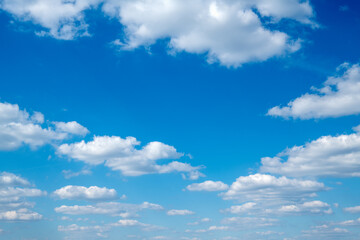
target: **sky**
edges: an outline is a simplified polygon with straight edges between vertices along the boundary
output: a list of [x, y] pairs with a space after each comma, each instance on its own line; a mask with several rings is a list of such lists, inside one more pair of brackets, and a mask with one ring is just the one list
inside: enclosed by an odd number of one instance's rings
[[0, 239], [52, 239], [111, 239], [237, 240], [360, 239], [360, 118], [360, 3], [349, 0], [93, 0], [0, 0]]

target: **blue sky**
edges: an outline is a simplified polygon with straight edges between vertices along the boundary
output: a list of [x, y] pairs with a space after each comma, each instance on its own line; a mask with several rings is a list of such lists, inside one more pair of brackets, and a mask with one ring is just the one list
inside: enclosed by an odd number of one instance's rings
[[359, 179], [360, 175], [360, 49], [359, 4], [349, 0], [276, 1], [256, 0], [181, 0], [0, 0], [0, 160], [0, 239], [225, 239], [359, 239], [360, 209]]

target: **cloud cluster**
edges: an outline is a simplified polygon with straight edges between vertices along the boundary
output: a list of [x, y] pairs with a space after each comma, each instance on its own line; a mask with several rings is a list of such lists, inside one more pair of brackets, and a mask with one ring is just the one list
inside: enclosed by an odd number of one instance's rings
[[103, 187], [103, 188], [95, 186], [88, 187], [68, 185], [59, 189], [54, 192], [54, 195], [62, 199], [79, 200], [107, 200], [114, 199], [117, 197], [117, 193], [115, 189], [110, 189]]
[[59, 154], [64, 155], [76, 160], [82, 161], [88, 164], [93, 165], [106, 164], [104, 165], [114, 170], [119, 171], [126, 176], [137, 176], [156, 173], [160, 174], [174, 172], [179, 172], [196, 173], [200, 167], [194, 167], [189, 164], [176, 161], [160, 165], [156, 163], [158, 160], [165, 159], [177, 159], [184, 155], [178, 152], [173, 146], [170, 146], [160, 142], [151, 142], [140, 149], [135, 148], [141, 143], [133, 137], [126, 137], [125, 139], [115, 136], [95, 136], [93, 140], [88, 142], [83, 141], [76, 143], [59, 145], [58, 152]]
[[238, 205], [232, 206], [229, 208], [225, 210], [225, 212], [229, 212], [233, 214], [242, 214], [247, 213], [252, 210], [253, 210], [257, 203], [253, 202], [248, 202], [241, 205]]
[[171, 216], [180, 215], [184, 216], [185, 215], [190, 215], [194, 214], [194, 212], [189, 210], [179, 210], [174, 209], [167, 211], [167, 215]]
[[283, 176], [278, 178], [274, 176], [259, 173], [252, 175], [239, 177], [230, 187], [229, 190], [221, 195], [224, 199], [228, 200], [231, 199], [239, 201], [264, 201], [269, 203], [273, 202], [278, 203], [290, 201], [300, 201], [305, 198], [316, 196], [316, 192], [327, 190], [324, 184], [316, 181], [306, 180], [290, 179]]
[[0, 220], [9, 221], [23, 221], [38, 220], [42, 219], [42, 215], [38, 213], [34, 212], [28, 209], [34, 207], [34, 203], [28, 202], [25, 198], [35, 197], [39, 197], [47, 194], [39, 189], [32, 188], [28, 188], [31, 184], [25, 179], [12, 173], [2, 172], [0, 175]]
[[277, 224], [278, 223], [278, 219], [271, 218], [255, 217], [231, 217], [229, 218], [225, 218], [222, 222], [222, 223], [227, 225], [231, 225], [238, 229], [258, 228], [265, 227], [273, 226]]
[[360, 206], [353, 206], [355, 207], [350, 207], [344, 208], [345, 213], [346, 212], [353, 213], [360, 213]]
[[229, 187], [228, 185], [220, 181], [204, 181], [206, 182], [190, 184], [185, 188], [190, 191], [223, 191], [228, 189]]
[[281, 174], [286, 176], [299, 177], [360, 177], [360, 133], [354, 133], [349, 135], [329, 136], [323, 136], [302, 146], [298, 146], [288, 149], [274, 157], [266, 157], [262, 159], [261, 171], [276, 174]]
[[335, 227], [331, 227], [325, 224], [324, 225], [314, 226], [309, 230], [307, 230], [303, 231], [303, 235], [302, 238], [307, 239], [348, 239], [347, 237], [349, 233], [347, 229]]
[[330, 77], [325, 82], [322, 88], [318, 89], [313, 87], [312, 89], [316, 93], [308, 93], [290, 102], [285, 107], [277, 106], [272, 108], [268, 111], [268, 115], [282, 117], [284, 118], [315, 119], [331, 117], [337, 117], [351, 115], [360, 113], [360, 67], [358, 63], [351, 66], [347, 63], [343, 63], [338, 69], [338, 75]]
[[278, 30], [269, 29], [268, 25], [279, 25], [291, 21], [300, 26], [304, 25], [315, 27], [314, 12], [308, 1], [292, 0], [280, 0], [274, 1], [258, 0], [254, 1], [244, 0], [237, 1], [227, 0], [136, 0], [84, 0], [70, 1], [56, 0], [52, 1], [44, 0], [1, 0], [0, 8], [14, 16], [18, 21], [30, 21], [41, 27], [35, 32], [40, 36], [51, 36], [55, 38], [69, 40], [83, 36], [89, 36], [88, 25], [85, 20], [86, 12], [93, 9], [99, 10], [108, 17], [117, 19], [123, 27], [125, 38], [113, 41], [117, 45], [128, 50], [151, 45], [162, 39], [168, 39], [170, 48], [172, 52], [184, 51], [189, 53], [206, 54], [209, 62], [217, 61], [226, 66], [238, 66], [244, 63], [254, 61], [261, 61], [290, 52], [296, 51], [300, 47], [298, 41], [287, 34]]
[[283, 214], [332, 214], [333, 212], [329, 204], [326, 203], [321, 201], [312, 201], [308, 202], [305, 202], [301, 204], [285, 205], [280, 208], [276, 211], [270, 211], [273, 212]]
[[0, 103], [0, 150], [13, 150], [18, 148], [23, 145], [28, 145], [32, 148], [36, 148], [47, 144], [66, 139], [74, 135], [83, 135], [89, 132], [88, 130], [76, 122], [60, 122], [50, 123], [50, 126], [46, 128], [42, 126], [44, 123], [44, 118], [43, 114], [36, 112], [31, 115], [25, 110], [21, 110], [17, 104]]
[[94, 205], [77, 205], [71, 206], [63, 205], [54, 209], [58, 213], [73, 215], [103, 215], [118, 216], [126, 218], [137, 216], [137, 212], [148, 209], [151, 210], [161, 210], [164, 208], [157, 204], [145, 202], [141, 204], [131, 204], [115, 202], [106, 202], [102, 203], [98, 203]]

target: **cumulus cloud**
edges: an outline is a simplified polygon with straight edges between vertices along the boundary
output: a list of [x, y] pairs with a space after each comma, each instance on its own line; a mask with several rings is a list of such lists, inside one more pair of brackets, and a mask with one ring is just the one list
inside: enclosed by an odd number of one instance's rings
[[0, 175], [0, 220], [7, 221], [26, 221], [37, 220], [42, 219], [42, 215], [38, 213], [34, 212], [28, 209], [34, 207], [35, 204], [27, 201], [26, 198], [38, 197], [46, 195], [46, 192], [40, 190], [35, 188], [26, 188], [30, 185], [29, 181], [15, 174], [6, 172], [2, 172]]
[[323, 136], [302, 146], [296, 146], [286, 150], [274, 157], [266, 157], [262, 159], [262, 165], [259, 171], [275, 174], [279, 174], [287, 176], [300, 177], [360, 177], [360, 133], [354, 133], [349, 135], [329, 136]]
[[88, 214], [104, 215], [119, 216], [125, 218], [136, 216], [138, 212], [146, 209], [155, 210], [161, 210], [164, 208], [161, 206], [156, 204], [145, 202], [141, 204], [130, 204], [115, 202], [107, 202], [103, 203], [98, 203], [94, 205], [77, 205], [71, 206], [63, 205], [54, 209], [58, 213], [73, 215], [90, 215]]
[[72, 122], [54, 122], [56, 129], [57, 130], [61, 132], [65, 132], [70, 133], [76, 135], [84, 136], [88, 134], [89, 132], [89, 130], [75, 121], [70, 121]]
[[229, 187], [228, 185], [220, 181], [206, 181], [201, 183], [196, 183], [186, 186], [187, 190], [192, 191], [223, 191], [228, 189]]
[[233, 214], [242, 214], [247, 213], [252, 210], [253, 210], [257, 203], [253, 202], [249, 202], [247, 203], [243, 203], [245, 204], [232, 206], [231, 207], [225, 210], [225, 212], [229, 212]]
[[3, 173], [0, 173], [0, 187], [4, 187], [4, 186], [8, 187], [9, 186], [29, 186], [30, 184], [27, 180], [23, 178], [12, 173], [5, 172], [1, 172]]
[[0, 220], [13, 221], [23, 221], [38, 220], [42, 219], [42, 215], [39, 214], [35, 212], [33, 212], [25, 208], [21, 208], [23, 209], [12, 210], [10, 211], [0, 212]]
[[[57, 122], [57, 123], [65, 126], [69, 125], [73, 125], [73, 127], [68, 127], [58, 128], [55, 124], [55, 129], [50, 126], [46, 128], [42, 126], [44, 122], [44, 117], [40, 112], [36, 112], [31, 115], [25, 110], [21, 110], [17, 104], [0, 103], [0, 150], [13, 150], [18, 148], [23, 145], [28, 145], [32, 148], [36, 148], [56, 141], [60, 141], [68, 138], [73, 135], [78, 135], [80, 131], [76, 132], [75, 128], [87, 129], [75, 122], [66, 123], [64, 122]], [[81, 135], [83, 135], [83, 131]]]
[[221, 195], [224, 199], [228, 200], [231, 199], [241, 201], [256, 201], [274, 202], [279, 203], [283, 201], [299, 201], [305, 198], [316, 196], [316, 192], [327, 190], [323, 183], [307, 180], [290, 179], [283, 176], [278, 178], [274, 176], [263, 174], [255, 174], [253, 175], [238, 177], [235, 182], [230, 186], [229, 190]]
[[173, 210], [169, 210], [167, 213], [167, 215], [171, 216], [180, 215], [191, 215], [195, 213], [189, 210], [179, 210], [171, 209]]
[[72, 224], [67, 226], [61, 226], [63, 225], [58, 226], [58, 231], [65, 232], [82, 231], [88, 231], [92, 230], [102, 232], [108, 230], [108, 227], [100, 226], [97, 225], [93, 226], [80, 226], [76, 224]]
[[113, 199], [117, 197], [117, 193], [115, 189], [110, 189], [103, 187], [103, 188], [95, 186], [88, 187], [68, 185], [59, 189], [54, 192], [54, 195], [62, 199], [79, 200], [108, 200]]
[[324, 225], [314, 226], [309, 230], [307, 230], [303, 231], [303, 236], [301, 237], [308, 239], [308, 238], [315, 239], [343, 239], [350, 233], [347, 229], [335, 227], [331, 227], [325, 224]]
[[199, 229], [194, 232], [199, 233], [203, 233], [213, 231], [222, 231], [229, 230], [229, 226], [217, 226], [213, 225], [206, 229]]
[[305, 202], [301, 204], [287, 205], [282, 206], [276, 211], [271, 211], [273, 212], [283, 214], [332, 214], [333, 212], [329, 204], [326, 203], [321, 201], [312, 201], [308, 202]]
[[65, 238], [68, 239], [85, 239], [83, 238], [89, 239], [93, 239], [95, 235], [96, 240], [97, 239], [102, 238], [107, 238], [107, 237], [106, 233], [112, 228], [109, 226], [101, 226], [97, 225], [91, 226], [81, 226], [76, 224], [72, 224], [67, 226], [60, 225], [58, 226], [58, 230], [59, 232], [63, 232], [69, 235]]
[[351, 66], [349, 64], [345, 63], [338, 68], [338, 75], [330, 77], [324, 83], [322, 88], [318, 89], [313, 87], [312, 89], [315, 93], [307, 93], [300, 97], [288, 103], [286, 107], [278, 106], [272, 108], [268, 111], [268, 115], [286, 118], [312, 119], [313, 118], [317, 119], [321, 118], [336, 117], [358, 114], [360, 113], [360, 67], [358, 63]]
[[89, 35], [87, 31], [88, 25], [84, 19], [84, 11], [95, 6], [102, 1], [94, 0], [87, 0], [67, 1], [57, 0], [53, 1], [41, 0], [33, 0], [29, 1], [25, 0], [3, 0], [0, 5], [0, 8], [8, 12], [21, 21], [30, 21], [43, 27], [44, 29], [35, 32], [40, 36], [48, 35], [58, 39], [70, 40], [80, 36], [87, 36]]
[[210, 0], [87, 0], [68, 1], [56, 0], [50, 2], [46, 0], [3, 0], [0, 5], [1, 9], [10, 13], [19, 21], [31, 21], [42, 28], [36, 31], [38, 36], [50, 36], [60, 39], [70, 40], [82, 36], [89, 36], [88, 25], [85, 20], [86, 11], [94, 9], [100, 10], [107, 16], [118, 20], [124, 28], [125, 38], [113, 41], [123, 49], [133, 49], [154, 44], [159, 40], [168, 39], [171, 51], [176, 52], [183, 51], [198, 54], [207, 54], [209, 62], [217, 61], [226, 66], [238, 66], [244, 63], [254, 61], [262, 61], [272, 57], [295, 51], [300, 47], [298, 42], [287, 34], [278, 30], [273, 30], [268, 27], [269, 23], [276, 25], [286, 23], [290, 20], [298, 25], [316, 26], [314, 19], [314, 12], [308, 1], [292, 0], [280, 0], [274, 1], [258, 0], [254, 1], [244, 0], [239, 1], [225, 0], [214, 1]]
[[103, 164], [113, 170], [119, 171], [126, 176], [140, 176], [140, 175], [156, 173], [185, 172], [191, 173], [196, 172], [201, 167], [193, 167], [189, 164], [176, 161], [160, 165], [155, 162], [162, 159], [177, 159], [184, 155], [178, 152], [173, 146], [170, 146], [160, 142], [151, 142], [140, 149], [135, 148], [141, 143], [133, 137], [126, 137], [125, 139], [115, 136], [95, 136], [93, 141], [88, 142], [82, 141], [77, 143], [61, 145], [58, 149], [59, 154], [68, 156], [73, 159], [79, 160], [91, 165], [96, 165]]
[[360, 213], [360, 206], [353, 206], [355, 207], [350, 207], [344, 208], [344, 211], [351, 213]]
[[272, 18], [273, 23], [282, 19], [292, 19], [304, 23], [310, 23], [314, 13], [308, 2], [301, 2], [296, 0], [288, 1], [277, 1], [270, 4], [266, 1], [249, 1], [245, 0], [239, 1], [223, 0], [219, 1], [203, 0], [194, 1], [186, 0], [176, 0], [166, 1], [162, 0], [130, 1], [114, 1], [110, 0], [105, 3], [103, 8], [106, 13], [118, 18], [125, 27], [126, 39], [122, 41], [114, 41], [124, 49], [132, 49], [153, 44], [160, 39], [169, 39], [169, 48], [175, 52], [183, 51], [191, 53], [201, 54], [206, 53], [210, 62], [218, 61], [222, 64], [228, 66], [238, 66], [244, 63], [254, 61], [262, 61], [274, 56], [278, 56], [298, 49], [299, 45], [295, 42], [285, 33], [268, 29], [263, 25], [257, 13], [264, 17]]

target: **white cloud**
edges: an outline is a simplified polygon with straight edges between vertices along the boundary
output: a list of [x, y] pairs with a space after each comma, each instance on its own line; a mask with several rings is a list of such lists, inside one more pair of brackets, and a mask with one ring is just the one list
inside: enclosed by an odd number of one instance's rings
[[64, 176], [65, 179], [68, 179], [82, 175], [91, 175], [92, 173], [92, 171], [88, 169], [85, 168], [77, 172], [73, 172], [72, 170], [63, 170], [62, 172]]
[[187, 190], [192, 191], [223, 191], [228, 189], [230, 187], [227, 185], [220, 181], [206, 181], [201, 183], [196, 183], [186, 186]]
[[308, 197], [312, 197], [316, 195], [316, 192], [326, 190], [326, 188], [323, 183], [307, 180], [290, 179], [285, 177], [280, 177], [278, 178], [274, 176], [262, 174], [256, 174], [237, 178], [235, 182], [231, 185], [229, 190], [225, 193], [220, 195], [227, 200], [232, 199], [240, 201], [260, 201], [269, 203], [272, 201], [278, 203], [282, 201], [298, 201]]
[[325, 224], [323, 225], [322, 225], [311, 227], [311, 230], [309, 230], [303, 231], [303, 237], [310, 237], [313, 239], [344, 239], [345, 236], [348, 235], [349, 231], [348, 230], [343, 228], [339, 228], [335, 227], [336, 228], [330, 227], [329, 226]]
[[108, 200], [113, 199], [117, 197], [117, 193], [115, 189], [110, 189], [103, 187], [103, 188], [95, 186], [88, 187], [68, 185], [59, 189], [54, 192], [54, 195], [62, 199], [81, 200]]
[[132, 49], [142, 46], [149, 46], [162, 39], [168, 39], [170, 49], [175, 52], [182, 51], [199, 54], [208, 54], [208, 62], [219, 61], [222, 65], [231, 66], [238, 66], [244, 63], [254, 61], [261, 61], [290, 52], [297, 50], [300, 45], [285, 33], [267, 28], [267, 23], [277, 24], [284, 19], [291, 19], [299, 25], [307, 25], [316, 26], [313, 20], [314, 12], [308, 1], [292, 0], [278, 0], [274, 1], [260, 0], [253, 1], [247, 0], [234, 1], [230, 0], [140, 0], [85, 0], [69, 1], [55, 0], [51, 1], [45, 0], [3, 0], [0, 5], [1, 9], [10, 13], [19, 21], [31, 21], [44, 29], [36, 32], [38, 36], [51, 36], [55, 38], [68, 40], [83, 36], [89, 36], [88, 25], [85, 20], [85, 12], [97, 8], [101, 4], [101, 10], [106, 16], [116, 18], [124, 27], [125, 39], [113, 41], [124, 49]]
[[186, 172], [192, 173], [197, 171], [200, 167], [193, 167], [189, 164], [175, 161], [165, 164], [160, 165], [155, 162], [162, 159], [173, 159], [180, 158], [183, 154], [177, 152], [175, 148], [160, 142], [151, 142], [140, 149], [136, 149], [136, 146], [140, 145], [140, 142], [133, 137], [128, 137], [124, 139], [116, 136], [95, 136], [93, 141], [88, 142], [82, 141], [77, 143], [61, 145], [58, 149], [58, 154], [66, 155], [74, 159], [79, 160], [91, 165], [96, 165], [103, 164], [113, 170], [117, 170], [126, 176], [136, 176], [155, 173]]
[[76, 224], [72, 224], [67, 226], [61, 226], [63, 225], [58, 226], [58, 231], [65, 232], [82, 231], [96, 231], [103, 232], [108, 230], [109, 228], [110, 227], [98, 226], [99, 225], [91, 226], [80, 226]]
[[350, 207], [344, 208], [344, 211], [352, 213], [360, 213], [360, 206], [353, 206], [355, 207]]
[[[360, 113], [360, 66], [357, 64], [350, 66], [346, 63], [340, 66], [338, 75], [330, 77], [325, 82], [322, 88], [318, 89], [313, 87], [312, 89], [316, 93], [308, 93], [288, 103], [286, 107], [277, 106], [272, 108], [268, 111], [268, 115], [288, 118], [290, 117], [303, 119], [337, 117], [351, 115]], [[342, 74], [343, 68], [345, 70]]]
[[229, 212], [233, 214], [241, 214], [246, 213], [252, 210], [258, 204], [254, 202], [250, 202], [240, 205], [232, 206], [224, 211]]
[[57, 130], [61, 132], [65, 132], [70, 133], [76, 135], [84, 136], [88, 134], [89, 132], [89, 130], [75, 121], [70, 121], [72, 122], [54, 122], [56, 129]]
[[107, 237], [106, 233], [112, 228], [109, 226], [101, 226], [97, 225], [91, 226], [81, 226], [76, 224], [72, 224], [67, 226], [61, 226], [63, 225], [58, 226], [58, 231], [60, 232], [64, 232], [68, 236], [64, 239], [75, 239], [73, 240], [82, 239], [92, 239], [107, 238]]
[[167, 215], [171, 216], [180, 215], [191, 215], [195, 213], [189, 210], [179, 210], [171, 209], [173, 210], [169, 210], [167, 213]]
[[272, 18], [273, 22], [286, 18], [297, 20], [303, 23], [310, 23], [314, 13], [308, 2], [301, 3], [297, 0], [285, 1], [281, 0], [269, 2], [264, 0], [252, 1], [245, 0], [239, 1], [220, 0], [215, 2], [211, 0], [172, 0], [168, 1], [162, 0], [148, 0], [118, 1], [110, 0], [105, 2], [103, 9], [106, 13], [117, 18], [125, 27], [126, 39], [122, 41], [118, 40], [114, 42], [123, 49], [132, 49], [153, 44], [160, 39], [169, 39], [169, 48], [174, 52], [184, 51], [190, 53], [201, 54], [206, 53], [209, 62], [217, 61], [226, 66], [238, 66], [244, 63], [254, 61], [261, 61], [299, 49], [299, 44], [294, 42], [286, 33], [267, 29], [262, 23], [255, 11], [261, 15]]
[[227, 230], [230, 228], [227, 226], [210, 226], [208, 229], [208, 231], [222, 231]]
[[164, 229], [161, 227], [149, 224], [147, 224], [140, 222], [136, 220], [128, 219], [122, 219], [118, 221], [118, 222], [110, 224], [113, 227], [140, 227], [144, 230], [148, 231], [155, 230], [159, 230]]
[[3, 173], [0, 173], [0, 187], [9, 186], [29, 186], [30, 184], [26, 179], [22, 178], [21, 177], [16, 175], [12, 173], [5, 172], [1, 172]]
[[96, 6], [96, 5], [102, 1], [94, 0], [85, 0], [69, 1], [55, 0], [51, 1], [45, 0], [3, 0], [0, 5], [1, 8], [15, 16], [18, 20], [25, 21], [31, 21], [45, 28], [45, 30], [37, 31], [38, 36], [49, 35], [55, 38], [69, 40], [81, 36], [87, 36], [89, 35], [87, 31], [88, 25], [85, 21], [83, 11]]
[[299, 177], [306, 177], [310, 176], [317, 177], [360, 177], [360, 133], [354, 133], [354, 134], [334, 136], [325, 136], [301, 146], [296, 146], [285, 151], [272, 158], [266, 157], [262, 159], [262, 165], [259, 171], [288, 176]]
[[12, 210], [10, 211], [0, 212], [0, 220], [13, 221], [23, 221], [38, 220], [42, 219], [42, 215], [39, 214], [35, 212], [33, 212], [27, 209], [23, 208], [23, 209]]
[[4, 172], [0, 174], [0, 220], [5, 221], [25, 221], [38, 220], [42, 219], [42, 215], [32, 211], [28, 208], [33, 208], [35, 204], [26, 200], [26, 198], [35, 197], [40, 197], [46, 195], [46, 192], [33, 188], [25, 188], [30, 185], [29, 181], [23, 178], [12, 173]]
[[[25, 144], [33, 148], [39, 147], [56, 141], [60, 141], [68, 138], [73, 135], [78, 135], [72, 129], [54, 129], [50, 127], [44, 128], [42, 125], [44, 121], [44, 117], [40, 112], [35, 112], [32, 116], [25, 110], [20, 110], [19, 106], [15, 104], [4, 103], [0, 103], [0, 150], [14, 150]], [[82, 127], [81, 125], [75, 122], [71, 122], [70, 125], [77, 125], [78, 127]], [[58, 124], [68, 125], [68, 123], [62, 123], [58, 122]]]
[[78, 206], [80, 205], [69, 206], [63, 205], [54, 209], [58, 213], [73, 215], [86, 215], [90, 214], [120, 216], [126, 218], [133, 217], [131, 216], [136, 216], [137, 212], [147, 209], [154, 210], [161, 210], [164, 208], [159, 205], [146, 202], [139, 204], [130, 204], [115, 202], [107, 202], [103, 203], [98, 203], [94, 205], [88, 205]]
[[209, 228], [205, 229], [199, 229], [194, 232], [198, 233], [203, 233], [211, 231], [222, 231], [229, 230], [229, 226], [217, 226], [213, 225], [215, 226], [210, 226]]
[[280, 207], [277, 211], [273, 211], [276, 213], [285, 214], [332, 214], [333, 212], [329, 204], [326, 203], [321, 201], [311, 201], [309, 202], [305, 202], [301, 204], [291, 205], [285, 205]]
[[269, 218], [249, 217], [229, 217], [231, 218], [227, 218], [223, 219], [222, 223], [228, 225], [232, 225], [236, 227], [237, 228], [245, 229], [252, 228], [259, 228], [273, 226], [278, 223], [278, 219]]
[[339, 223], [337, 223], [338, 225], [347, 226], [356, 226], [360, 225], [360, 218], [353, 220], [349, 220], [343, 221]]

